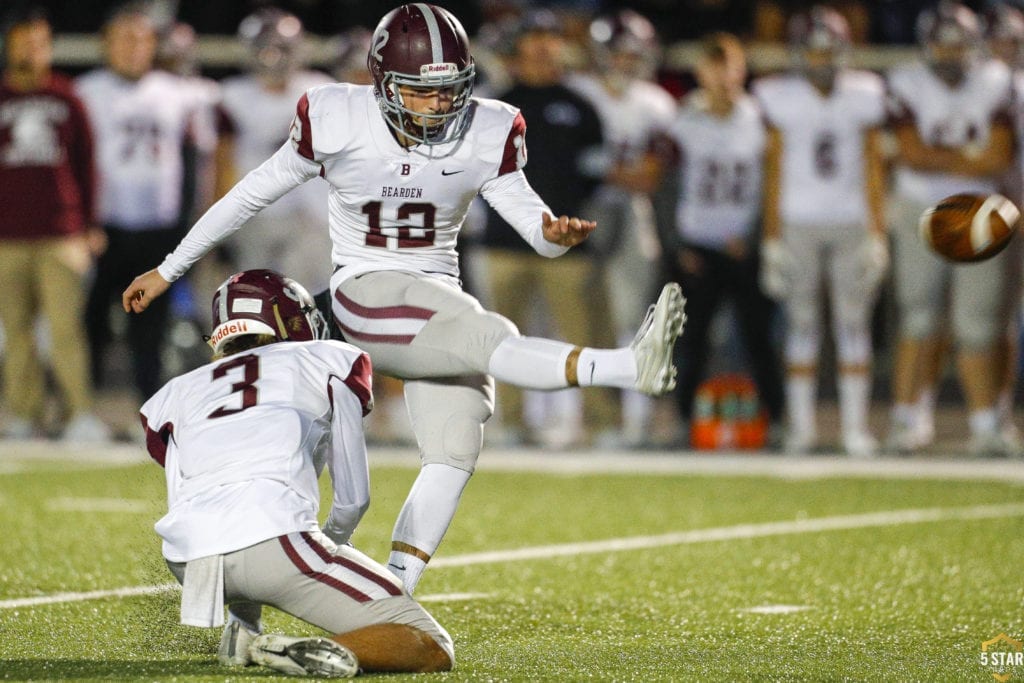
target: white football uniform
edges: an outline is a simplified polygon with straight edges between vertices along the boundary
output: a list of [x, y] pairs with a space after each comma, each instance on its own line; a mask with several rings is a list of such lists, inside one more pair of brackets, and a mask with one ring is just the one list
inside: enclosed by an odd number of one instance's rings
[[76, 89], [86, 106], [94, 131], [99, 190], [97, 218], [103, 223], [127, 230], [142, 230], [173, 225], [180, 220], [184, 169], [181, 147], [192, 134], [199, 99], [176, 75], [158, 71], [150, 72], [137, 81], [126, 80], [106, 69], [97, 69], [76, 79]]
[[166, 469], [168, 512], [154, 527], [163, 539], [163, 554], [169, 561], [182, 562], [236, 550], [292, 532], [318, 532], [319, 475], [326, 463], [335, 489], [326, 528], [351, 532], [368, 503], [368, 478], [362, 419], [373, 401], [369, 357], [353, 346], [332, 340], [272, 344], [222, 358], [171, 380], [140, 408], [150, 455]]
[[[920, 171], [897, 162], [894, 203], [891, 222], [894, 245], [894, 279], [897, 298], [901, 309], [901, 332], [906, 338], [919, 339], [935, 335], [948, 309], [954, 337], [961, 346], [983, 348], [1006, 328], [1000, 321], [1004, 307], [1002, 292], [1006, 285], [1008, 251], [969, 268], [955, 268], [928, 249], [918, 237], [918, 218], [925, 209], [947, 196], [963, 192], [988, 193], [999, 191], [999, 177], [966, 176], [953, 171], [943, 172]], [[920, 61], [895, 68], [889, 75], [891, 113], [897, 125], [913, 125], [922, 141], [927, 145], [962, 149], [966, 154], [987, 146], [994, 123], [1010, 124], [1011, 76], [1008, 66], [996, 60], [982, 60], [972, 64], [960, 85], [951, 88]], [[946, 289], [953, 293], [947, 302]]]
[[[310, 182], [297, 187], [252, 219], [243, 236], [237, 236], [229, 242], [239, 269], [266, 267], [288, 274], [314, 292], [328, 287], [332, 264], [322, 256], [330, 251], [330, 237], [326, 228], [327, 184], [320, 182]], [[259, 166], [288, 140], [290, 124], [295, 112], [295, 103], [308, 89], [333, 82], [327, 75], [314, 71], [299, 71], [289, 77], [286, 87], [280, 92], [268, 91], [257, 76], [247, 75], [225, 79], [222, 83], [222, 111], [228, 123], [227, 132], [233, 139], [233, 161], [236, 172], [243, 175]]]
[[[504, 317], [484, 310], [474, 298], [459, 289], [456, 239], [473, 199], [480, 193], [538, 253], [554, 258], [568, 250], [543, 238], [541, 215], [550, 210], [528, 184], [521, 169], [526, 164], [525, 122], [517, 109], [495, 100], [473, 98], [470, 123], [461, 140], [431, 148], [405, 149], [398, 144], [382, 116], [371, 86], [332, 84], [312, 89], [299, 100], [290, 142], [242, 180], [204, 216], [159, 267], [160, 275], [172, 282], [221, 239], [237, 230], [255, 213], [301, 183], [319, 176], [330, 182], [329, 224], [332, 241], [334, 314], [347, 339], [369, 352], [380, 371], [405, 379], [434, 378], [431, 382], [406, 382], [406, 397], [425, 461], [436, 457], [472, 472], [479, 449], [481, 425], [493, 411], [493, 381], [486, 375], [492, 351], [505, 339], [519, 331]], [[452, 412], [468, 417], [475, 427], [462, 430], [457, 449], [443, 436]]]
[[675, 226], [676, 232], [684, 243], [722, 251], [730, 240], [750, 238], [757, 227], [762, 203], [763, 159], [766, 137], [760, 111], [755, 101], [749, 96], [742, 97], [727, 118], [716, 117], [708, 112], [706, 99], [699, 90], [687, 99], [676, 120], [669, 130], [679, 161], [679, 184]]
[[767, 77], [755, 83], [753, 90], [763, 108], [768, 124], [781, 133], [779, 205], [782, 239], [793, 259], [792, 284], [785, 301], [789, 327], [786, 355], [792, 365], [816, 364], [821, 325], [820, 317], [821, 283], [827, 277], [836, 330], [850, 332], [836, 335], [840, 362], [854, 367], [869, 362], [867, 326], [879, 283], [862, 281], [861, 251], [868, 236], [868, 219], [865, 141], [869, 132], [880, 127], [885, 119], [885, 93], [882, 80], [873, 73], [844, 69], [837, 72], [832, 90], [824, 95], [799, 73]]
[[866, 131], [882, 126], [886, 116], [883, 80], [873, 73], [844, 69], [837, 74], [832, 92], [825, 97], [805, 78], [797, 74], [768, 77], [755, 82], [754, 90], [769, 124], [781, 132], [783, 139], [780, 217], [783, 224], [818, 226], [823, 225], [844, 226], [863, 225], [868, 217], [865, 192], [864, 145]]
[[[606, 184], [596, 191], [587, 211], [602, 227], [595, 234], [596, 241], [606, 243], [608, 254], [605, 264], [610, 302], [620, 338], [629, 336], [640, 321], [637, 316], [641, 313], [656, 284], [658, 270], [653, 265], [659, 253], [654, 214], [649, 197]], [[567, 84], [587, 99], [598, 113], [609, 161], [626, 163], [635, 162], [652, 149], [653, 142], [667, 130], [675, 115], [676, 105], [671, 95], [658, 85], [640, 80], [633, 80], [619, 96], [614, 95], [607, 90], [598, 76], [587, 74], [579, 74], [569, 78]]]
[[[1009, 121], [1011, 75], [1006, 65], [996, 60], [982, 60], [970, 67], [961, 86], [952, 88], [942, 81], [924, 63], [916, 62], [894, 68], [888, 76], [891, 114], [898, 120], [908, 120], [913, 123], [922, 141], [933, 146], [956, 148], [982, 148], [987, 144], [993, 122], [1000, 120]], [[966, 192], [989, 193], [997, 190], [997, 181], [993, 178], [966, 176], [956, 173], [920, 171], [897, 164], [895, 172], [895, 192], [903, 197], [924, 206], [929, 206], [949, 195]]]

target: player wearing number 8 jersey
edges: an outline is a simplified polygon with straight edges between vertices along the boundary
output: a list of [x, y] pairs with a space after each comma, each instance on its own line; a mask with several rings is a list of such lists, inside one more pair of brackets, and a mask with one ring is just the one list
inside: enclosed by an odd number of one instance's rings
[[790, 73], [761, 80], [754, 89], [771, 127], [766, 158], [765, 205], [762, 280], [766, 292], [784, 303], [788, 325], [785, 346], [788, 429], [786, 449], [799, 453], [816, 446], [815, 402], [821, 331], [821, 280], [827, 277], [839, 370], [837, 379], [843, 447], [852, 456], [871, 456], [878, 446], [867, 427], [871, 380], [870, 318], [877, 292], [889, 260], [883, 213], [884, 178], [880, 128], [885, 119], [884, 90], [881, 79], [872, 73], [845, 68], [842, 61], [850, 39], [845, 19], [837, 11], [821, 6], [793, 18], [790, 31], [796, 68]]
[[208, 249], [241, 226], [249, 216], [301, 183], [321, 175], [331, 186], [328, 212], [336, 271], [331, 281], [334, 318], [348, 340], [370, 353], [378, 370], [405, 379], [406, 400], [424, 465], [395, 526], [389, 566], [412, 590], [448, 527], [481, 448], [483, 424], [493, 411], [493, 378], [536, 390], [591, 385], [635, 388], [654, 395], [670, 390], [675, 382], [670, 352], [683, 323], [682, 298], [677, 287], [667, 287], [630, 347], [600, 351], [549, 340], [523, 337], [509, 320], [485, 310], [459, 287], [455, 243], [472, 199], [480, 193], [540, 254], [553, 258], [585, 239], [595, 226], [591, 222], [565, 216], [553, 219], [520, 170], [526, 161], [525, 122], [515, 109], [497, 101], [471, 97], [475, 70], [464, 31], [455, 17], [439, 7], [419, 3], [402, 6], [386, 15], [375, 30], [368, 60], [374, 86], [330, 85], [312, 89], [299, 102], [290, 142], [233, 188], [198, 223], [159, 268], [137, 277], [124, 293], [125, 311], [141, 312]]

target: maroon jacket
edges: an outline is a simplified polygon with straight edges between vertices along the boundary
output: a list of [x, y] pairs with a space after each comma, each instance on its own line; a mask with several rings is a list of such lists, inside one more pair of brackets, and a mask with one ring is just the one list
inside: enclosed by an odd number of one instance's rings
[[33, 92], [16, 92], [0, 81], [0, 239], [31, 239], [73, 234], [94, 223], [94, 204], [96, 177], [93, 154], [93, 137], [83, 105], [72, 91], [71, 80], [55, 74], [46, 86]]

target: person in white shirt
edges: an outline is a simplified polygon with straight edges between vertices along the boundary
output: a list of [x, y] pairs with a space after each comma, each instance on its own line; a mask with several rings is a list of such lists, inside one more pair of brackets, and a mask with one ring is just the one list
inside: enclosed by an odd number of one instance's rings
[[1004, 332], [1006, 264], [1010, 251], [968, 266], [954, 266], [929, 250], [918, 237], [918, 219], [923, 211], [949, 195], [961, 193], [990, 194], [999, 191], [999, 181], [1012, 162], [1016, 141], [1010, 117], [1011, 75], [1007, 65], [980, 54], [982, 35], [977, 16], [963, 4], [947, 3], [921, 14], [917, 31], [923, 59], [896, 67], [888, 75], [893, 130], [898, 146], [895, 168], [893, 225], [894, 281], [900, 313], [900, 333], [893, 373], [893, 399], [889, 439], [891, 449], [906, 452], [925, 447], [934, 437], [933, 409], [945, 338], [948, 333], [957, 348], [957, 368], [968, 409], [972, 451], [978, 454], [1019, 454], [1021, 445], [999, 427], [997, 403], [1002, 376], [998, 341]]
[[[85, 310], [86, 330], [90, 348], [92, 377], [95, 386], [104, 385], [107, 351], [114, 336], [109, 318], [115, 295], [138, 269], [167, 253], [177, 243], [188, 220], [190, 202], [186, 196], [187, 148], [194, 146], [197, 113], [202, 104], [192, 88], [176, 75], [153, 68], [159, 39], [147, 6], [135, 3], [118, 8], [103, 27], [103, 43], [106, 65], [78, 77], [74, 86], [86, 108], [94, 131], [98, 177], [98, 219], [107, 234], [107, 248], [98, 259]], [[134, 386], [140, 396], [152, 395], [163, 379], [162, 353], [170, 316], [170, 297], [158, 303], [150, 316], [129, 320], [126, 338], [131, 352]]]
[[585, 239], [596, 225], [572, 216], [555, 217], [524, 179], [526, 122], [516, 109], [499, 101], [471, 97], [475, 70], [464, 29], [453, 15], [431, 4], [405, 4], [385, 15], [375, 31], [368, 61], [375, 85], [333, 84], [312, 89], [300, 98], [290, 140], [211, 208], [160, 266], [137, 277], [123, 292], [124, 311], [141, 313], [210, 248], [243, 225], [255, 213], [301, 183], [322, 176], [331, 186], [328, 212], [335, 272], [331, 280], [334, 320], [347, 339], [369, 353], [380, 371], [406, 380], [405, 395], [423, 466], [397, 521], [388, 565], [412, 591], [447, 529], [481, 449], [484, 422], [493, 414], [493, 379], [548, 391], [571, 386], [612, 386], [662, 395], [675, 385], [672, 348], [684, 322], [682, 296], [677, 285], [667, 285], [630, 346], [617, 349], [596, 349], [524, 336], [506, 318], [486, 310], [460, 287], [456, 241], [472, 200], [480, 193], [539, 254], [555, 258]]
[[758, 274], [758, 243], [762, 210], [763, 167], [766, 136], [763, 115], [755, 100], [745, 92], [746, 58], [740, 40], [731, 34], [717, 33], [703, 38], [695, 73], [700, 87], [686, 97], [668, 133], [673, 146], [672, 164], [666, 164], [664, 181], [657, 195], [658, 223], [665, 267], [671, 279], [679, 282], [687, 299], [688, 329], [675, 349], [680, 371], [675, 395], [681, 420], [688, 426], [694, 418], [695, 395], [708, 367], [710, 329], [716, 313], [726, 301], [732, 301], [752, 376], [774, 432], [779, 432], [784, 410], [784, 392], [779, 361], [771, 330], [775, 307], [760, 289]]
[[[361, 418], [372, 408], [371, 364], [368, 355], [348, 344], [327, 339], [328, 326], [306, 289], [296, 282], [271, 270], [250, 270], [230, 276], [213, 295], [212, 362], [169, 381], [140, 408], [148, 453], [166, 471], [168, 511], [155, 525], [167, 565], [182, 585], [181, 622], [195, 627], [223, 625], [225, 603], [230, 611], [217, 659], [224, 665], [261, 664], [289, 674], [328, 677], [353, 676], [358, 670], [419, 672], [449, 670], [454, 659], [451, 637], [408, 593], [390, 572], [351, 546], [348, 540], [369, 504], [368, 465]], [[330, 632], [328, 638], [301, 638], [261, 633], [262, 606], [270, 605]], [[332, 481], [331, 507], [322, 530], [318, 522], [320, 496], [318, 477], [326, 466]]]
[[[238, 36], [248, 55], [248, 72], [222, 80], [221, 111], [223, 115], [218, 157], [217, 198], [224, 196], [243, 175], [257, 167], [287, 140], [296, 102], [308, 89], [333, 82], [327, 74], [302, 67], [304, 40], [303, 26], [296, 16], [275, 8], [263, 8], [245, 18], [239, 25]], [[251, 220], [244, 234], [234, 236], [225, 242], [235, 268], [243, 269], [264, 266], [290, 273], [316, 293], [328, 287], [331, 272], [330, 261], [321, 257], [331, 249], [324, 211], [327, 204], [328, 188], [326, 183], [318, 181], [297, 187]], [[288, 230], [279, 229], [287, 222]]]
[[770, 127], [765, 163], [765, 194], [761, 276], [766, 293], [784, 303], [787, 325], [785, 348], [788, 430], [785, 447], [790, 452], [808, 452], [817, 445], [816, 396], [822, 327], [821, 315], [822, 281], [827, 278], [838, 367], [837, 379], [843, 448], [852, 457], [874, 456], [878, 446], [868, 427], [872, 374], [871, 316], [878, 291], [889, 264], [884, 208], [885, 179], [880, 130], [885, 121], [885, 92], [882, 80], [873, 73], [846, 68], [842, 63], [849, 44], [849, 28], [841, 13], [818, 5], [792, 19], [790, 31], [797, 68], [789, 73], [760, 79], [753, 88]]

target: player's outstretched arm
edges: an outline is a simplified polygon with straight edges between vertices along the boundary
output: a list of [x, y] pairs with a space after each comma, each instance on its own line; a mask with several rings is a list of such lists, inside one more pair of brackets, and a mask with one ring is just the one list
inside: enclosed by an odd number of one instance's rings
[[576, 217], [561, 216], [556, 219], [546, 212], [542, 216], [542, 225], [543, 235], [546, 240], [552, 243], [567, 247], [572, 247], [584, 241], [596, 227], [596, 222], [584, 220]]
[[126, 313], [141, 313], [148, 307], [150, 303], [162, 294], [169, 288], [171, 283], [164, 279], [159, 273], [157, 269], [153, 269], [135, 278], [122, 294], [122, 304]]

